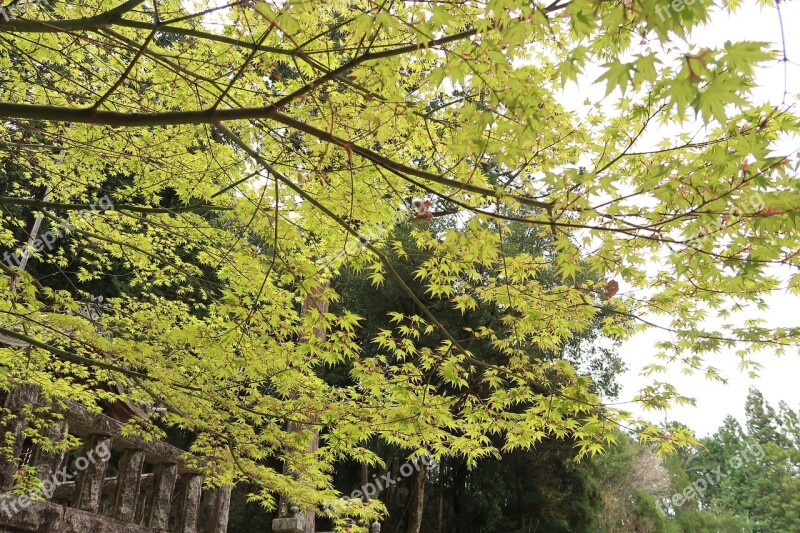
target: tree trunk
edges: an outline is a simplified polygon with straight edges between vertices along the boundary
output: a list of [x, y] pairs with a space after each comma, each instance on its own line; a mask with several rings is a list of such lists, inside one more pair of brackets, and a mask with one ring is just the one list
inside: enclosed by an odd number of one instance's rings
[[517, 464], [515, 469], [514, 467], [514, 477], [517, 509], [521, 531], [526, 532], [526, 511], [523, 499], [522, 479], [521, 479], [519, 474], [522, 470], [518, 460], [518, 455], [515, 455], [512, 461]]
[[411, 488], [411, 492], [409, 496], [409, 518], [406, 533], [420, 533], [424, 508], [424, 500], [425, 478], [426, 467], [420, 463], [420, 468], [412, 474], [410, 482]]
[[[306, 295], [301, 311], [301, 315], [307, 315], [312, 309], [316, 309], [320, 313], [327, 313], [330, 303], [320, 298], [320, 297], [328, 287], [327, 283], [309, 291]], [[313, 508], [305, 509], [305, 533], [315, 533], [315, 522], [316, 514]], [[279, 502], [279, 515], [287, 517], [290, 503], [282, 495]], [[315, 429], [313, 438], [308, 450], [310, 454], [317, 451], [319, 447], [319, 431]], [[313, 332], [315, 337], [323, 342], [326, 338], [326, 331], [324, 325], [320, 324], [319, 326], [314, 328]], [[289, 423], [289, 431], [302, 431], [310, 427], [305, 424], [301, 424]], [[284, 473], [288, 475], [288, 469], [284, 466]]]
[[456, 525], [455, 530], [461, 533], [470, 533], [472, 529], [466, 507], [463, 503], [466, 495], [467, 471], [464, 462], [454, 458], [454, 466], [453, 507]]
[[443, 518], [444, 496], [444, 483], [445, 479], [444, 468], [444, 459], [439, 462], [438, 469], [438, 499], [437, 522], [437, 533], [443, 533]]

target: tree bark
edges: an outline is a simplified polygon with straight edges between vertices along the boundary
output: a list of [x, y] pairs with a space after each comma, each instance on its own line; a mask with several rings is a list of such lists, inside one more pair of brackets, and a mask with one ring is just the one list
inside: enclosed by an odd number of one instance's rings
[[453, 505], [456, 525], [455, 530], [461, 533], [470, 533], [472, 530], [469, 520], [467, 510], [463, 504], [465, 499], [467, 471], [464, 462], [456, 459], [454, 461], [454, 468]]
[[411, 492], [409, 496], [409, 515], [406, 533], [420, 533], [424, 508], [424, 500], [425, 478], [426, 467], [420, 463], [420, 468], [411, 475]]
[[443, 518], [444, 496], [444, 483], [445, 479], [444, 468], [444, 460], [439, 462], [438, 469], [439, 469], [438, 482], [438, 499], [437, 522], [437, 533], [443, 533]]
[[[301, 311], [301, 315], [304, 316], [314, 309], [321, 313], [327, 313], [329, 306], [329, 302], [320, 297], [328, 287], [327, 283], [309, 291], [306, 295]], [[289, 422], [289, 431], [302, 431], [311, 427], [314, 432], [314, 436], [308, 448], [308, 453], [315, 453], [319, 447], [319, 431], [310, 426], [303, 424], [298, 424]], [[315, 523], [316, 513], [313, 508], [305, 509], [305, 533], [315, 533]], [[279, 504], [279, 514], [282, 516], [287, 516], [290, 503], [282, 495]], [[326, 331], [324, 326], [321, 325], [314, 328], [313, 333], [316, 338], [322, 341], [326, 340]], [[284, 473], [289, 474], [288, 468], [284, 466]]]

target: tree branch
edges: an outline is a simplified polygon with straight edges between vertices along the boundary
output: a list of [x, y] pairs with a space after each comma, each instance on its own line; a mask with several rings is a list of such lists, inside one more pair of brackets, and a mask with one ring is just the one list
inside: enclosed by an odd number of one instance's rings
[[411, 52], [465, 39], [477, 34], [477, 30], [471, 29], [452, 35], [422, 43], [414, 44], [377, 52], [368, 52], [350, 61], [318, 78], [272, 104], [274, 107], [279, 108], [284, 106], [321, 85], [338, 77], [351, 70], [360, 64], [373, 60], [382, 59]]
[[5, 20], [0, 20], [0, 31], [15, 33], [52, 33], [76, 31], [94, 30], [113, 23], [120, 19], [122, 15], [133, 10], [146, 0], [129, 0], [123, 4], [98, 15], [78, 19], [58, 20], [23, 20], [19, 19]]
[[[0, 118], [28, 119], [61, 122], [70, 122], [129, 127], [161, 126], [185, 124], [215, 124], [226, 121], [256, 119], [269, 119], [304, 132], [320, 139], [337, 145], [353, 152], [376, 164], [388, 169], [459, 189], [491, 197], [497, 197], [497, 192], [491, 189], [448, 178], [393, 161], [370, 150], [348, 142], [329, 133], [279, 112], [274, 106], [251, 108], [220, 109], [216, 110], [177, 111], [157, 113], [125, 113], [114, 111], [96, 111], [90, 108], [79, 109], [57, 106], [8, 103], [0, 103]], [[521, 196], [507, 195], [521, 204], [549, 210], [552, 204]]]
[[152, 379], [148, 376], [116, 365], [79, 356], [58, 348], [49, 345], [43, 342], [8, 328], [0, 327], [0, 332], [3, 336], [23, 342], [29, 345], [49, 352], [61, 360], [85, 366], [92, 366], [121, 373], [127, 376], [148, 379]]
[[[67, 211], [85, 210], [90, 209], [96, 210], [99, 208], [90, 204], [62, 203], [23, 198], [5, 197], [0, 196], [0, 206], [11, 205], [23, 205], [41, 209], [49, 209]], [[135, 212], [147, 214], [166, 213], [176, 213], [209, 210], [207, 211], [223, 211], [232, 210], [232, 207], [199, 204], [172, 208], [163, 208], [147, 207], [124, 204], [115, 204], [111, 210]]]

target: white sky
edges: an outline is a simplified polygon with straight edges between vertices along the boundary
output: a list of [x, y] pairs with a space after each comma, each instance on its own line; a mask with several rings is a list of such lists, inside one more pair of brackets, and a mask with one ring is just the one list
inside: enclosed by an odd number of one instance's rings
[[[708, 364], [717, 367], [728, 380], [727, 384], [707, 380], [701, 375], [685, 376], [679, 370], [644, 378], [640, 373], [643, 367], [655, 361], [655, 343], [666, 337], [661, 332], [652, 330], [634, 337], [622, 345], [621, 354], [631, 369], [619, 378], [622, 387], [620, 401], [630, 401], [643, 384], [656, 380], [668, 382], [676, 386], [681, 394], [695, 398], [697, 406], [674, 407], [668, 411], [642, 411], [637, 404], [630, 404], [623, 407], [654, 422], [662, 422], [666, 419], [679, 421], [689, 426], [700, 436], [714, 433], [726, 415], [730, 414], [744, 423], [744, 404], [749, 387], [756, 386], [774, 407], [783, 399], [795, 410], [800, 410], [800, 355], [790, 352], [779, 358], [769, 351], [763, 352], [757, 360], [764, 365], [757, 379], [751, 379], [738, 368], [739, 358], [731, 351], [708, 356]], [[732, 15], [720, 14], [714, 18], [714, 23], [691, 36], [690, 41], [707, 46], [720, 46], [727, 40], [736, 41], [744, 40], [772, 42], [777, 49], [782, 48], [779, 18], [776, 9], [749, 6]], [[774, 63], [760, 74], [756, 96], [779, 105], [783, 96], [785, 78], [788, 86], [787, 102], [795, 101], [800, 89], [800, 66], [789, 64], [786, 78], [782, 64]], [[784, 294], [769, 298], [770, 310], [758, 316], [767, 320], [769, 326], [798, 326], [800, 321], [800, 297]], [[800, 1], [781, 4], [786, 43], [786, 52], [790, 61], [800, 62]], [[593, 101], [602, 97], [605, 89], [594, 85], [590, 90], [583, 86], [574, 94], [581, 102], [588, 93]], [[622, 283], [620, 293], [624, 293], [626, 288]]]

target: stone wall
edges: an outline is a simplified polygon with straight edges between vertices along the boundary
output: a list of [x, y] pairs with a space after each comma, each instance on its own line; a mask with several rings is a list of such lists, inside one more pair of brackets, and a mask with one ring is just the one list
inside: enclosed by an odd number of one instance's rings
[[[200, 472], [187, 466], [184, 460], [186, 452], [161, 441], [148, 441], [122, 434], [122, 423], [107, 416], [90, 412], [78, 404], [68, 402], [61, 421], [54, 423], [51, 436], [55, 441], [69, 433], [84, 443], [77, 460], [68, 465], [64, 454], [39, 453], [23, 436], [27, 421], [24, 415], [25, 407], [37, 404], [38, 392], [30, 386], [23, 386], [7, 395], [4, 404], [10, 414], [0, 425], [0, 435], [13, 440], [12, 457], [0, 457], [0, 532], [107, 533], [173, 532], [180, 533], [226, 533], [231, 487], [203, 491], [203, 477]], [[42, 483], [42, 489], [26, 494], [17, 494], [14, 485], [21, 466], [33, 467]], [[106, 476], [113, 457], [117, 476]]]

